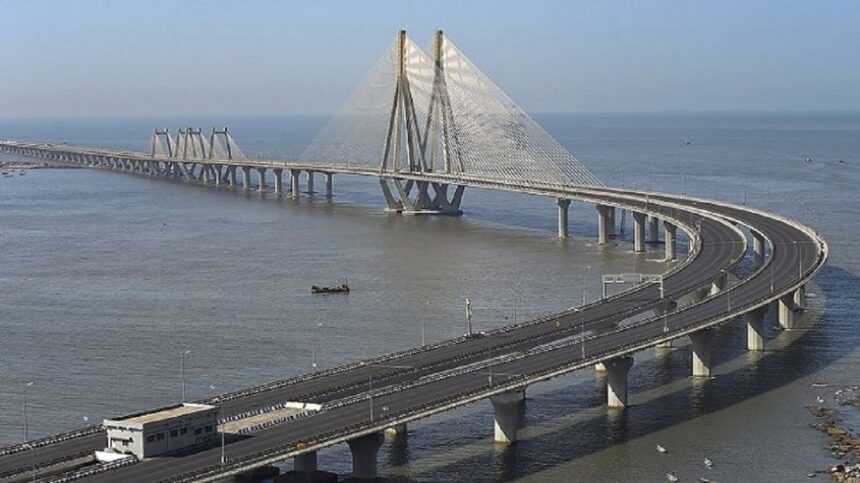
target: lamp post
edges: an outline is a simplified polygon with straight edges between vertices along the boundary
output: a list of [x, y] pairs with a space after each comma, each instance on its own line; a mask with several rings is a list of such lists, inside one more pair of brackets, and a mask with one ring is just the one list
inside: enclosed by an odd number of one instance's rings
[[190, 350], [186, 350], [182, 353], [181, 362], [181, 380], [182, 400], [183, 404], [186, 400], [186, 387], [185, 372], [186, 358], [191, 352]]
[[32, 381], [28, 381], [25, 385], [23, 395], [23, 424], [24, 440], [28, 442], [29, 438], [28, 410], [27, 400], [28, 392], [27, 388], [33, 385], [35, 383]]
[[472, 313], [471, 302], [468, 297], [465, 298], [466, 308], [466, 313], [467, 325], [468, 335], [471, 336], [473, 332], [472, 329]]
[[314, 326], [313, 336], [312, 357], [312, 367], [315, 371], [317, 367], [317, 347], [318, 333], [318, 329], [322, 327], [322, 323], [319, 323]]
[[582, 279], [582, 285], [581, 289], [582, 293], [581, 292], [582, 301], [582, 305], [585, 305], [586, 301], [585, 289], [586, 285], [586, 276], [587, 274], [590, 270], [591, 266], [585, 266], [586, 270], [583, 274]]
[[429, 309], [430, 301], [428, 300], [429, 301], [425, 301], [425, 305], [428, 306], [428, 310], [425, 312], [428, 312], [421, 317], [421, 346], [425, 346], [426, 344], [426, 317], [428, 313], [429, 315]]

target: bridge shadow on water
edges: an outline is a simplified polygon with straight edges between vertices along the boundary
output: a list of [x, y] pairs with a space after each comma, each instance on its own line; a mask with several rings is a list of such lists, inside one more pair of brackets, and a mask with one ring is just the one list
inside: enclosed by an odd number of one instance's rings
[[[746, 322], [719, 326], [714, 342], [717, 369], [715, 378], [702, 380], [689, 377], [691, 354], [689, 345], [656, 352], [655, 357], [638, 356], [630, 375], [630, 396], [632, 405], [625, 411], [605, 409], [605, 388], [600, 375], [565, 388], [537, 391], [527, 399], [520, 442], [506, 446], [495, 446], [488, 437], [492, 430], [492, 411], [487, 409], [417, 426], [411, 443], [405, 438], [394, 440], [384, 449], [380, 460], [383, 474], [390, 475], [390, 481], [439, 481], [467, 479], [471, 481], [508, 481], [544, 472], [617, 445], [623, 445], [650, 434], [724, 409], [796, 382], [830, 365], [855, 350], [860, 344], [852, 323], [851, 293], [860, 285], [860, 277], [840, 268], [826, 266], [815, 282], [820, 292], [818, 303], [802, 316], [802, 324], [810, 324], [806, 330], [780, 331], [773, 328], [776, 324], [774, 310], [768, 314], [770, 336], [766, 352], [747, 353], [745, 349]], [[426, 437], [433, 441], [417, 441]], [[708, 437], [703, 434], [688, 437]]]

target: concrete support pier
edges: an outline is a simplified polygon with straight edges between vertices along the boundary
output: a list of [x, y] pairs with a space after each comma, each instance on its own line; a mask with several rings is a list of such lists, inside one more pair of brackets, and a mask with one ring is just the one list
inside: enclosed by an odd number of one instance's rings
[[692, 375], [695, 377], [711, 377], [711, 363], [712, 343], [714, 335], [712, 329], [704, 329], [690, 335], [692, 343], [692, 350], [693, 354], [692, 361]]
[[677, 256], [676, 248], [677, 236], [677, 227], [673, 224], [664, 220], [663, 224], [665, 233], [664, 237], [665, 243], [665, 258], [668, 260], [675, 260]]
[[805, 310], [806, 306], [805, 304], [806, 298], [806, 291], [805, 286], [801, 286], [794, 292], [793, 299], [795, 310]]
[[608, 240], [609, 236], [610, 211], [612, 210], [612, 207], [604, 205], [597, 205], [596, 208], [598, 212], [598, 244], [606, 244]]
[[796, 328], [794, 294], [789, 294], [779, 299], [778, 304], [778, 318], [780, 327], [787, 330]]
[[276, 195], [280, 195], [282, 193], [283, 175], [283, 169], [273, 169], [274, 179], [275, 182], [274, 191]]
[[709, 291], [709, 295], [715, 295], [722, 291], [726, 289], [727, 285], [728, 278], [726, 273], [721, 273], [717, 278], [712, 281]]
[[316, 451], [305, 453], [294, 457], [294, 470], [300, 472], [313, 472], [318, 470], [318, 455]]
[[765, 333], [766, 329], [765, 324], [765, 316], [767, 312], [767, 308], [766, 306], [752, 311], [748, 313], [747, 330], [747, 347], [749, 351], [763, 351], [765, 347]]
[[520, 390], [503, 393], [491, 397], [495, 413], [494, 434], [495, 442], [503, 444], [514, 443], [517, 439], [517, 430], [521, 422], [522, 412], [525, 396], [525, 390]]
[[628, 404], [628, 375], [634, 360], [632, 356], [625, 356], [608, 360], [604, 362], [607, 378], [607, 406], [611, 408], [625, 408]]
[[362, 479], [371, 480], [377, 478], [377, 459], [378, 451], [384, 441], [384, 435], [381, 433], [375, 433], [347, 441], [352, 454], [352, 464], [353, 470], [351, 476], [356, 479]]
[[653, 216], [649, 216], [648, 225], [649, 243], [656, 244], [659, 242], [659, 219]]
[[558, 238], [567, 238], [569, 233], [568, 211], [571, 200], [563, 198], [557, 198], [556, 202], [558, 206]]
[[616, 221], [616, 217], [617, 211], [615, 207], [609, 207], [609, 211], [607, 233], [610, 238], [614, 238], [616, 235], [616, 228], [617, 226]]
[[400, 423], [385, 429], [385, 436], [393, 438], [396, 437], [402, 437], [406, 436], [407, 432], [407, 423]]
[[307, 189], [307, 193], [309, 194], [313, 194], [314, 192], [314, 176], [315, 172], [313, 171], [307, 171], [306, 173]]
[[333, 178], [334, 174], [332, 173], [325, 173], [325, 177], [326, 195], [327, 197], [331, 197], [333, 194]]
[[645, 213], [632, 212], [632, 214], [634, 221], [634, 252], [640, 253], [645, 251], [645, 224], [647, 216]]
[[265, 179], [266, 169], [264, 168], [257, 168], [258, 174], [258, 191], [262, 193], [266, 191], [266, 177]]
[[752, 232], [753, 242], [753, 251], [755, 260], [757, 265], [761, 265], [764, 261], [764, 253], [765, 239], [762, 235], [757, 232]]
[[242, 174], [243, 179], [242, 182], [243, 190], [248, 191], [250, 188], [250, 173], [251, 169], [250, 166], [241, 166], [243, 176]]
[[226, 170], [226, 174], [228, 185], [229, 187], [233, 188], [236, 184], [236, 167], [234, 166], [228, 166]]
[[299, 196], [299, 182], [300, 170], [290, 170], [290, 196], [295, 198]]

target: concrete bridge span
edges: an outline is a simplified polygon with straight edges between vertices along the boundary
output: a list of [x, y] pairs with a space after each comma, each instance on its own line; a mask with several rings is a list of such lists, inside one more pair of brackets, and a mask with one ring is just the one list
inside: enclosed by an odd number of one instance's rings
[[[643, 240], [645, 220], [662, 220], [667, 258], [675, 258], [677, 228], [690, 237], [692, 250], [663, 280], [662, 287], [646, 283], [613, 296], [543, 318], [493, 331], [482, 337], [464, 337], [215, 398], [230, 418], [290, 400], [304, 400], [322, 403], [324, 410], [292, 421], [253, 432], [248, 439], [228, 444], [229, 463], [221, 465], [216, 448], [171, 461], [144, 461], [88, 477], [96, 481], [126, 480], [208, 481], [288, 458], [306, 455], [336, 443], [353, 441], [355, 454], [372, 455], [372, 435], [474, 401], [490, 398], [496, 409], [496, 439], [501, 442], [515, 442], [519, 395], [528, 385], [601, 363], [608, 372], [607, 405], [621, 407], [627, 405], [627, 374], [636, 352], [686, 336], [693, 340], [692, 374], [706, 377], [711, 374], [710, 327], [748, 316], [749, 350], [763, 349], [763, 311], [775, 306], [784, 329], [795, 328], [795, 314], [802, 306], [802, 290], [822, 267], [828, 255], [827, 243], [812, 229], [785, 217], [746, 207], [683, 196], [600, 187], [494, 181], [476, 177], [421, 173], [400, 173], [398, 180], [504, 190], [553, 197], [559, 202], [559, 235], [564, 237], [569, 200], [593, 203], [598, 207], [598, 238], [605, 241], [614, 230], [613, 211], [622, 208], [636, 214], [635, 247]], [[224, 186], [207, 177], [186, 177], [179, 168], [169, 168], [170, 158], [158, 159], [161, 169], [140, 169], [154, 160], [145, 154], [56, 145], [0, 141], [3, 152], [153, 176], [177, 177], [200, 185]], [[26, 467], [66, 458], [104, 444], [103, 435], [98, 430], [33, 448], [0, 448], [0, 478]], [[241, 173], [278, 169], [287, 172], [325, 173], [330, 187], [334, 173], [380, 177], [378, 170], [275, 161], [219, 160], [221, 173], [231, 167]], [[758, 268], [728, 287], [726, 275], [750, 249], [740, 225], [751, 232], [753, 257], [758, 261]], [[625, 323], [632, 315], [656, 309], [659, 314], [634, 323]], [[295, 175], [288, 195], [299, 196], [299, 175]], [[377, 383], [375, 391], [366, 390], [370, 377]], [[270, 186], [276, 194], [285, 194], [281, 187]], [[677, 305], [683, 296], [694, 301]]]

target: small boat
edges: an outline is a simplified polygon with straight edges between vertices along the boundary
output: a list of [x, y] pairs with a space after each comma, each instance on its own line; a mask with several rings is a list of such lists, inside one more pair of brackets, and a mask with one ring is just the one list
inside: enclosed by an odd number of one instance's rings
[[702, 483], [717, 483], [713, 480], [711, 480], [703, 477], [699, 477], [699, 481]]
[[668, 481], [673, 482], [678, 482], [679, 480], [679, 478], [673, 474], [671, 473], [666, 473], [666, 477]]
[[342, 283], [342, 284], [335, 286], [330, 287], [326, 286], [321, 286], [313, 285], [311, 288], [311, 293], [314, 294], [340, 293], [347, 293], [351, 291], [347, 283]]
[[704, 459], [704, 463], [708, 468], [712, 468], [714, 464], [712, 461], [707, 458]]
[[806, 163], [812, 163], [812, 158], [810, 157], [806, 157], [805, 160]]
[[661, 445], [657, 444], [656, 447], [657, 451], [661, 453], [667, 453], [668, 451], [666, 448]]

